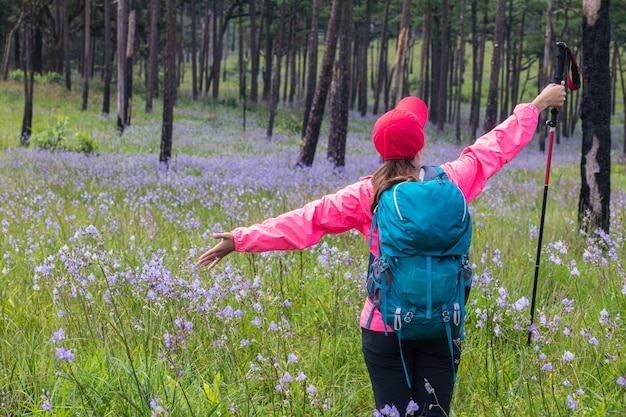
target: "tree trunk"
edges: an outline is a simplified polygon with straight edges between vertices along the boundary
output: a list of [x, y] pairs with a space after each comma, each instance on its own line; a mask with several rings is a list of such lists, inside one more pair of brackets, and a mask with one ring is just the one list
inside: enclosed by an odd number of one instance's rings
[[436, 10], [431, 10], [431, 50], [432, 52], [430, 62], [431, 83], [430, 92], [429, 119], [435, 123], [438, 123], [440, 107], [439, 102], [445, 98], [443, 98], [444, 92], [440, 90], [441, 72], [441, 53], [442, 55], [441, 46], [440, 13]]
[[274, 67], [272, 71], [271, 86], [271, 91], [269, 103], [269, 113], [268, 124], [266, 132], [266, 137], [269, 142], [272, 138], [273, 134], [273, 128], [276, 115], [280, 92], [280, 84], [281, 62], [283, 51], [283, 41], [285, 29], [286, 11], [286, 2], [282, 2], [281, 19], [279, 27], [278, 37], [273, 48], [274, 52]]
[[197, 45], [196, 22], [196, 4], [195, 0], [191, 0], [191, 49], [192, 71], [192, 100], [195, 101], [198, 99], [198, 91], [197, 68]]
[[487, 101], [486, 112], [484, 122], [483, 131], [487, 132], [496, 126], [498, 121], [497, 116], [498, 114], [497, 109], [498, 105], [497, 101], [502, 53], [502, 48], [504, 37], [505, 0], [497, 0], [495, 30], [494, 39], [493, 56], [491, 66], [491, 75]]
[[396, 57], [396, 60], [394, 68], [394, 77], [390, 100], [390, 107], [395, 107], [395, 105], [402, 95], [402, 84], [404, 77], [404, 71], [407, 53], [408, 35], [410, 23], [410, 14], [411, 0], [404, 0], [403, 3], [400, 31], [398, 37]]
[[164, 80], [162, 128], [160, 154], [159, 159], [160, 163], [168, 165], [171, 158], [172, 152], [173, 120], [174, 115], [173, 110], [176, 99], [178, 81], [176, 72], [177, 48], [177, 19], [176, 12], [177, 0], [166, 0], [166, 47], [164, 63]]
[[263, 11], [263, 24], [262, 26], [265, 31], [265, 69], [263, 72], [263, 81], [262, 100], [269, 101], [269, 96], [271, 89], [271, 78], [272, 56], [272, 52], [271, 13], [270, 9], [271, 7], [271, 0], [264, 0]]
[[[551, 51], [553, 46], [552, 37], [552, 0], [547, 0], [546, 17], [546, 25], [544, 37], [544, 48], [543, 61], [541, 69], [541, 73], [540, 86], [546, 86], [550, 81], [548, 72], [549, 70], [550, 59], [552, 56]], [[548, 108], [540, 114], [538, 123], [539, 131], [539, 149], [541, 152], [545, 152], [545, 146], [547, 131], [546, 121], [548, 116]]]
[[308, 166], [312, 166], [323, 118], [328, 91], [330, 86], [338, 36], [341, 7], [342, 0], [333, 0], [326, 39], [326, 44], [322, 62], [321, 73], [316, 88], [315, 92], [303, 145], [296, 165], [301, 167]]
[[581, 164], [581, 185], [578, 220], [581, 227], [591, 232], [599, 228], [609, 234], [610, 200], [611, 140], [610, 123], [610, 72], [609, 65], [610, 41], [609, 0], [583, 0], [583, 69], [587, 82], [583, 90], [581, 110], [583, 138]]
[[102, 113], [108, 115], [110, 112], [110, 100], [111, 86], [112, 72], [111, 63], [112, 59], [111, 40], [111, 11], [110, 0], [103, 0], [104, 8], [104, 50], [103, 54], [104, 58], [103, 60], [104, 64], [103, 97], [103, 102]]
[[250, 24], [250, 54], [251, 68], [250, 73], [251, 77], [250, 86], [250, 100], [254, 103], [258, 103], [258, 78], [260, 57], [259, 52], [259, 41], [257, 32], [256, 5], [257, 4], [256, 0], [249, 0]]
[[126, 117], [125, 98], [125, 76], [127, 27], [127, 0], [117, 0], [118, 3], [117, 8], [117, 125], [118, 133], [122, 134], [124, 130], [124, 122]]
[[371, 0], [367, 0], [365, 18], [360, 23], [360, 27], [358, 45], [354, 45], [358, 52], [356, 89], [358, 93], [358, 109], [361, 116], [365, 116], [367, 112], [367, 98], [368, 94], [367, 85], [367, 69], [368, 53], [370, 41], [371, 2]]
[[460, 146], [462, 144], [461, 131], [461, 110], [462, 88], [464, 79], [465, 63], [465, 16], [466, 0], [461, 0], [460, 8], [459, 51], [459, 63], [458, 80], [456, 102], [456, 124], [455, 128], [456, 140], [456, 144]]
[[312, 0], [311, 23], [311, 29], [309, 35], [308, 51], [309, 55], [307, 73], [306, 93], [301, 136], [305, 137], [307, 128], [309, 115], [316, 87], [316, 81], [318, 61], [318, 38], [319, 4], [320, 0]]
[[489, 0], [484, 0], [482, 27], [478, 41], [474, 40], [474, 65], [473, 76], [472, 99], [470, 114], [471, 136], [475, 136], [479, 124], [481, 103], [482, 89], [482, 76], [484, 68], [484, 61], [488, 20]]
[[83, 66], [82, 70], [83, 82], [81, 111], [87, 110], [88, 106], [89, 84], [89, 78], [91, 74], [91, 9], [90, 0], [85, 0], [83, 38]]
[[429, 75], [428, 68], [430, 45], [430, 22], [431, 2], [428, 0], [426, 4], [423, 16], [422, 37], [420, 64], [420, 77], [418, 91], [418, 95], [425, 103], [429, 103]]
[[378, 115], [380, 95], [386, 83], [387, 73], [388, 30], [388, 23], [390, 0], [385, 0], [385, 4], [382, 28], [381, 32], [380, 49], [378, 60], [378, 68], [376, 81], [374, 91], [374, 95], [373, 114]]
[[449, 63], [450, 59], [449, 52], [449, 31], [448, 4], [447, 0], [442, 1], [441, 35], [441, 51], [440, 58], [441, 62], [439, 72], [439, 94], [440, 98], [438, 102], [439, 106], [439, 109], [437, 113], [437, 130], [441, 132], [443, 131], [445, 122], [447, 121], [447, 114], [446, 110], [448, 83]]
[[67, 91], [71, 91], [71, 77], [70, 54], [70, 39], [69, 32], [70, 28], [69, 13], [69, 0], [63, 0], [63, 38], [64, 62], [65, 82], [65, 86]]
[[124, 94], [124, 100], [125, 102], [124, 107], [125, 111], [124, 126], [131, 126], [132, 107], [133, 73], [134, 48], [135, 30], [136, 27], [135, 22], [135, 12], [133, 0], [130, 1], [130, 10], [128, 18], [128, 25], [127, 38], [124, 69], [125, 69]]
[[32, 132], [33, 107], [34, 85], [34, 73], [32, 60], [33, 48], [33, 18], [32, 12], [25, 15], [24, 22], [24, 103], [24, 110], [20, 138], [20, 146], [28, 146]]
[[159, 0], [150, 0], [150, 27], [149, 50], [148, 67], [146, 72], [147, 76], [146, 91], [146, 98], [145, 111], [148, 113], [152, 113], [153, 99], [158, 90], [158, 57], [159, 53], [158, 46], [158, 28], [159, 6]]
[[328, 142], [327, 158], [332, 161], [336, 171], [342, 171], [345, 166], [345, 161], [346, 143], [348, 127], [348, 118], [350, 98], [350, 88], [352, 34], [353, 26], [352, 20], [353, 12], [353, 0], [343, 0], [343, 11], [339, 22], [340, 28], [340, 49], [339, 54], [337, 88], [335, 89], [336, 95], [332, 101], [334, 104], [333, 109], [330, 113], [330, 124]]
[[2, 67], [1, 72], [2, 70], [2, 79], [6, 81], [8, 76], [9, 58], [11, 50], [11, 46], [13, 37], [17, 32], [24, 18], [24, 12], [22, 11], [15, 25], [12, 30], [8, 34], [5, 47], [5, 51], [3, 56]]
[[[292, 6], [291, 21], [290, 39], [289, 44], [291, 45], [289, 50], [290, 72], [290, 76], [288, 100], [289, 104], [293, 104], [296, 93], [297, 81], [298, 81], [297, 77], [296, 60], [298, 47], [296, 34], [297, 30], [297, 8], [300, 0], [294, 1]], [[286, 83], [284, 87], [288, 87]]]

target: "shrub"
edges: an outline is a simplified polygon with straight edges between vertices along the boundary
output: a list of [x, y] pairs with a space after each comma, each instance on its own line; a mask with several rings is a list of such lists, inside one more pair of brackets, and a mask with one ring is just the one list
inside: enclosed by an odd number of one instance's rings
[[97, 152], [98, 148], [97, 140], [87, 132], [81, 130], [75, 133], [74, 137], [77, 143], [74, 149], [76, 152], [80, 152], [86, 154], [92, 154]]
[[64, 142], [66, 138], [67, 120], [63, 115], [58, 115], [55, 126], [49, 126], [41, 132], [35, 131], [32, 136], [32, 140], [39, 149], [46, 150], [53, 152], [59, 149], [65, 149]]

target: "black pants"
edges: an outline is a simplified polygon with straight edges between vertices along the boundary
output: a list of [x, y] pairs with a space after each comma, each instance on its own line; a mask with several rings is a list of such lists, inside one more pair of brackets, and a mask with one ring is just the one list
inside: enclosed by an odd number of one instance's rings
[[[447, 338], [431, 340], [402, 340], [402, 351], [411, 383], [411, 388], [408, 387], [400, 354], [398, 339], [395, 334], [362, 329], [362, 349], [372, 384], [377, 409], [381, 409], [386, 405], [394, 405], [403, 417], [408, 403], [412, 400], [420, 407], [415, 416], [443, 416], [449, 414], [450, 405], [454, 384], [454, 375], [451, 355]], [[458, 341], [453, 344], [455, 368], [457, 370], [461, 352]], [[425, 378], [435, 391], [429, 395], [425, 387]]]

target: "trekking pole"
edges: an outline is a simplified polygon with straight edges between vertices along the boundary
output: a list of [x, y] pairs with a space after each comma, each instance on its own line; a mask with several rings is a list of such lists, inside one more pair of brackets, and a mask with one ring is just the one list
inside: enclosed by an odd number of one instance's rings
[[[527, 343], [530, 345], [532, 337], [536, 299], [540, 261], [543, 233], [548, 192], [552, 151], [557, 122], [558, 110], [554, 106], [551, 110], [551, 118], [545, 122], [549, 129], [549, 143], [542, 205], [540, 224], [537, 249], [531, 307], [530, 325], [528, 329], [528, 338]], [[565, 64], [566, 51], [567, 45], [563, 42], [557, 42], [558, 49], [557, 56], [557, 62], [556, 71], [553, 78], [553, 83], [558, 84], [562, 83]]]

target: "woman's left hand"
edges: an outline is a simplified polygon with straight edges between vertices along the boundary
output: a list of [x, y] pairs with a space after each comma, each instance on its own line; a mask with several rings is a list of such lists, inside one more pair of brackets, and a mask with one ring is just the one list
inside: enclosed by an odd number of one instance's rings
[[218, 264], [221, 260], [235, 249], [233, 233], [217, 233], [213, 235], [213, 237], [221, 240], [218, 244], [200, 256], [196, 263], [197, 266], [208, 266], [208, 270], [210, 270]]

